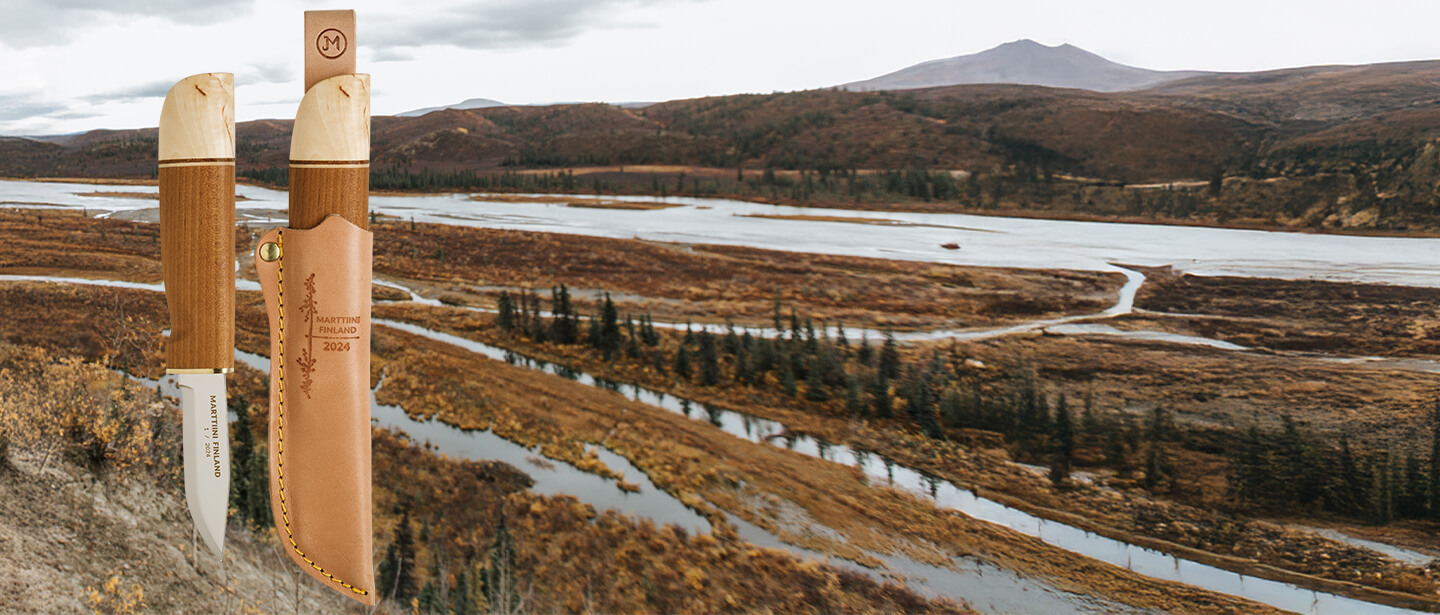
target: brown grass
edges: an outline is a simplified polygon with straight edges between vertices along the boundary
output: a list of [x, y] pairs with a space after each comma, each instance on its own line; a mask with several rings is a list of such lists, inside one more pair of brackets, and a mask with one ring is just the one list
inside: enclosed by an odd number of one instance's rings
[[1178, 275], [1164, 268], [1147, 271], [1147, 282], [1136, 297], [1136, 307], [1149, 311], [1130, 319], [1136, 326], [1176, 330], [1229, 341], [1240, 345], [1284, 351], [1316, 352], [1355, 356], [1440, 357], [1440, 316], [1434, 307], [1440, 303], [1440, 289], [1337, 282]]
[[[448, 346], [379, 328], [375, 340], [374, 368], [388, 375], [381, 402], [400, 402], [411, 411], [467, 426], [486, 426], [522, 441], [541, 445], [545, 456], [574, 460], [584, 442], [602, 442], [650, 474], [652, 480], [681, 499], [704, 508], [703, 498], [757, 524], [773, 527], [773, 520], [741, 499], [734, 486], [743, 481], [747, 493], [775, 494], [800, 506], [811, 517], [848, 536], [845, 544], [813, 537], [799, 542], [827, 551], [855, 555], [857, 547], [902, 551], [924, 560], [937, 561], [958, 554], [975, 554], [1024, 574], [1039, 576], [1066, 590], [1100, 595], [1132, 605], [1184, 612], [1252, 612], [1259, 606], [1151, 580], [1049, 547], [1040, 542], [957, 515], [945, 513], [906, 494], [869, 487], [854, 470], [773, 447], [715, 435], [711, 427], [561, 378], [504, 365]], [[703, 569], [707, 581], [727, 590], [675, 595], [741, 599], [740, 579], [769, 575], [782, 582], [788, 574], [772, 555], [736, 547], [713, 546], [701, 539], [664, 538], [664, 529], [648, 535], [644, 524], [619, 524], [620, 536], [661, 536], [679, 558], [717, 563]], [[583, 510], [563, 500], [526, 499], [504, 505], [517, 513], [518, 531], [534, 544], [563, 527], [562, 537], [579, 530], [578, 544], [593, 544], [604, 532], [588, 539], [578, 520], [587, 518]], [[253, 293], [241, 293], [236, 345], [249, 351], [264, 352], [265, 328]], [[255, 371], [242, 367], [232, 380], [232, 388], [260, 400], [264, 390]], [[83, 348], [76, 327], [50, 326], [46, 337], [54, 348]], [[839, 610], [858, 609], [883, 595], [853, 589], [829, 605]], [[160, 295], [135, 291], [85, 287], [74, 292], [97, 295], [95, 301], [118, 295]], [[584, 561], [564, 552], [544, 565], [566, 572], [563, 561]], [[376, 527], [379, 536], [393, 526], [394, 516], [381, 515]], [[424, 483], [406, 474], [398, 479], [409, 493]], [[24, 324], [2, 323], [0, 336], [12, 338]], [[443, 503], [454, 489], [421, 489]], [[557, 582], [583, 583], [585, 578], [556, 572]], [[616, 598], [619, 605], [643, 605], [633, 596]], [[652, 566], [664, 561], [645, 556], [636, 565]], [[705, 557], [687, 555], [687, 548], [707, 548]], [[469, 542], [485, 545], [483, 528]], [[152, 335], [164, 321], [146, 321]], [[549, 518], [551, 507], [572, 517]], [[586, 556], [603, 560], [611, 550]], [[760, 589], [749, 597], [759, 599], [770, 589]], [[577, 544], [569, 539], [545, 544]], [[466, 373], [462, 381], [448, 375]]]

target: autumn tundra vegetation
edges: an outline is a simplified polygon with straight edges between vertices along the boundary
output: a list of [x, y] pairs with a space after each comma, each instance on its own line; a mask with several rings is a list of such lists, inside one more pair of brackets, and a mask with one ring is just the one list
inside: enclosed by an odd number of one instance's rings
[[[374, 432], [376, 562], [386, 612], [958, 612], [971, 605], [922, 595], [874, 558], [885, 553], [940, 567], [980, 561], [1116, 611], [1263, 612], [1262, 606], [1106, 566], [874, 483], [858, 472], [786, 449], [800, 435], [882, 457], [1040, 517], [1230, 570], [1396, 605], [1439, 611], [1440, 563], [1396, 558], [1330, 532], [1392, 544], [1422, 557], [1440, 553], [1440, 375], [1402, 364], [1440, 355], [1439, 290], [1372, 284], [1189, 276], [1149, 267], [1133, 313], [1105, 321], [1120, 331], [1149, 330], [1221, 340], [1247, 349], [1039, 331], [979, 340], [901, 341], [913, 330], [992, 327], [1103, 311], [1125, 281], [1118, 273], [974, 267], [418, 223], [375, 215], [375, 275], [442, 304], [412, 303], [406, 290], [376, 285], [375, 315], [499, 347], [516, 358], [512, 365], [380, 325], [372, 348], [377, 401], [400, 406], [410, 417], [493, 434], [536, 451], [533, 468], [447, 457], [399, 432]], [[637, 108], [590, 104], [440, 110], [421, 117], [373, 118], [371, 188], [404, 193], [477, 192], [524, 207], [540, 192], [566, 193], [544, 201], [586, 207], [667, 207], [677, 197], [720, 197], [787, 205], [1424, 236], [1440, 231], [1440, 150], [1435, 143], [1435, 62], [1201, 76], [1137, 91], [1105, 93], [1018, 85], [964, 85], [891, 92], [820, 90], [669, 101]], [[0, 539], [0, 580], [0, 610], [39, 611], [51, 597], [78, 611], [328, 612], [345, 608], [303, 581], [281, 575], [266, 517], [265, 374], [242, 364], [234, 377], [233, 555], [219, 566], [183, 543], [175, 407], [154, 389], [167, 319], [162, 296], [152, 290], [4, 281], [0, 295]], [[0, 273], [159, 282], [157, 225], [43, 208], [0, 210]], [[0, 140], [0, 176], [153, 182], [157, 135], [148, 129]], [[530, 490], [542, 464], [567, 464], [633, 492], [639, 483], [599, 459], [597, 447], [615, 453], [715, 528], [701, 534]], [[264, 119], [237, 126], [237, 176], [252, 184], [284, 188], [292, 123]], [[633, 384], [687, 401], [680, 416], [530, 366], [538, 360], [592, 375], [616, 391]], [[783, 422], [787, 431], [761, 444], [718, 435], [707, 419], [722, 409]], [[238, 292], [237, 348], [264, 355], [269, 337], [258, 294]], [[797, 546], [863, 566], [872, 575], [745, 542], [732, 519], [746, 522]], [[236, 228], [242, 278], [258, 228]]]
[[[889, 610], [910, 612], [955, 611], [958, 605], [928, 601], [898, 586], [878, 583], [866, 575], [803, 562], [779, 550], [750, 548], [733, 536], [689, 535], [686, 531], [595, 509], [566, 496], [546, 497], [528, 493], [529, 477], [504, 463], [451, 461], [400, 435], [381, 430], [375, 433], [376, 488], [379, 543], [386, 545], [377, 567], [388, 601], [427, 613], [571, 611], [626, 612], [714, 611], [761, 605], [784, 611]], [[106, 366], [114, 357], [85, 360], [45, 348], [0, 344], [0, 484], [23, 493], [29, 481], [78, 480], [88, 492], [147, 489], [162, 503], [178, 503], [181, 489], [178, 409], [158, 391]], [[170, 596], [177, 582], [163, 562], [154, 562], [143, 574], [98, 574], [86, 591], [83, 604], [107, 613], [223, 606], [227, 611], [260, 612], [300, 606], [300, 579], [288, 579], [297, 595], [252, 596], [249, 609], [212, 591]], [[258, 379], [250, 378], [235, 400], [232, 511], [242, 532], [255, 536], [230, 548], [243, 551], [251, 541], [267, 549], [278, 548], [269, 519], [267, 458], [263, 442], [265, 418], [246, 399], [265, 395]], [[88, 508], [86, 526], [73, 547], [109, 558], [137, 557], [135, 549], [98, 549], [97, 541], [132, 542], [126, 530], [113, 527], [117, 510], [102, 502]], [[211, 569], [196, 584], [226, 588]], [[6, 599], [5, 608], [43, 608], [40, 603]], [[162, 520], [183, 528], [184, 517], [171, 511]], [[339, 611], [344, 606], [322, 600], [320, 610]], [[197, 554], [196, 571], [203, 568], [205, 554]]]
[[[399, 434], [376, 434], [376, 557], [390, 608], [564, 610], [721, 610], [773, 600], [775, 610], [950, 610], [958, 606], [746, 543], [726, 528], [726, 514], [774, 531], [788, 522], [775, 511], [797, 505], [813, 523], [838, 530], [845, 542], [813, 534], [790, 536], [806, 548], [867, 562], [865, 552], [901, 552], [928, 563], [976, 553], [1063, 589], [1154, 608], [1190, 611], [1224, 598], [1193, 595], [1027, 541], [904, 495], [873, 488], [844, 468], [774, 447], [714, 436], [706, 409], [727, 408], [783, 422], [791, 431], [886, 457], [1041, 516], [1240, 571], [1266, 564], [1320, 590], [1366, 587], [1423, 600], [1436, 587], [1430, 570], [1288, 526], [1293, 519], [1432, 550], [1434, 432], [1425, 376], [1318, 362], [1294, 380], [1352, 382], [1348, 394], [1386, 405], [1388, 417], [1342, 438], [1326, 406], [1331, 390], [1289, 386], [1291, 369], [1309, 360], [1151, 343], [1032, 335], [975, 342], [899, 342], [886, 332], [891, 324], [1005, 324], [1017, 305], [1033, 317], [1091, 313], [1106, 308], [1120, 280], [1081, 272], [1027, 272], [944, 266], [900, 269], [885, 261], [804, 255], [779, 263], [764, 251], [464, 228], [377, 220], [377, 273], [448, 302], [427, 307], [377, 285], [375, 315], [461, 335], [618, 383], [636, 384], [693, 401], [693, 419], [669, 414], [592, 388], [379, 326], [373, 351], [378, 398], [416, 417], [496, 434], [542, 451], [545, 459], [616, 478], [586, 447], [599, 444], [625, 457], [660, 487], [717, 524], [712, 535], [695, 535], [529, 491], [525, 468], [444, 458]], [[165, 320], [163, 296], [142, 290], [7, 281], [0, 294], [8, 309], [0, 334], [18, 350], [2, 368], [21, 375], [69, 366], [121, 382], [114, 371], [155, 378]], [[60, 212], [0, 212], [0, 234], [26, 248], [4, 257], [3, 272], [155, 281], [159, 272], [153, 225]], [[261, 546], [267, 543], [263, 425], [264, 375], [242, 365], [236, 375], [233, 513]], [[100, 476], [83, 464], [84, 432], [37, 426], [14, 404], [5, 418], [11, 481], [62, 461], [77, 476]], [[1381, 306], [1413, 300], [1376, 288], [1275, 282], [1270, 292], [1311, 293], [1374, 315], [1339, 342], [1363, 349], [1409, 313]], [[1244, 310], [1207, 288], [1149, 273], [1159, 289], [1138, 304], [1195, 312]], [[120, 467], [137, 468], [124, 447], [162, 451], [165, 438], [137, 439], [138, 418], [96, 396], [88, 413], [125, 424], [100, 451]], [[263, 354], [267, 340], [259, 296], [241, 291], [237, 310], [238, 348]], [[881, 309], [852, 310], [843, 293], [866, 293], [866, 280], [884, 280], [892, 295]], [[1283, 347], [1291, 326], [1253, 327], [1216, 333]], [[131, 384], [134, 411], [174, 413], [166, 401]], [[176, 499], [178, 482], [148, 478], [178, 471], [173, 458], [140, 477]], [[1236, 400], [1228, 418], [1205, 414], [1207, 395]], [[609, 576], [590, 574], [582, 561], [605, 561]], [[669, 279], [644, 274], [649, 265], [676, 271]], [[101, 570], [88, 583], [102, 593], [109, 576]], [[676, 311], [672, 297], [707, 309]], [[824, 589], [798, 593], [779, 590], [808, 584]], [[941, 551], [915, 549], [916, 536]], [[705, 314], [707, 328], [683, 322]], [[762, 279], [764, 289], [732, 282]], [[822, 491], [808, 478], [826, 476]]]

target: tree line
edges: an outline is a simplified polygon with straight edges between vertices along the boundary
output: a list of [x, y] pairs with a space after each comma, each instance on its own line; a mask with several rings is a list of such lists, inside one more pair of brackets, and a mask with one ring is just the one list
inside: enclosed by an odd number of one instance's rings
[[[737, 168], [734, 178], [719, 176], [701, 177], [680, 172], [673, 178], [655, 174], [625, 174], [602, 177], [577, 177], [568, 168], [542, 173], [522, 173], [512, 170], [498, 171], [412, 169], [399, 165], [370, 170], [370, 187], [374, 190], [433, 192], [453, 191], [470, 192], [542, 192], [616, 194], [620, 193], [662, 196], [721, 196], [783, 198], [803, 202], [815, 200], [841, 200], [862, 201], [901, 198], [925, 201], [956, 201], [973, 194], [971, 184], [964, 183], [949, 171], [922, 168], [886, 169], [862, 172], [858, 169], [826, 166], [801, 169], [793, 176], [776, 172], [775, 167], [767, 167], [758, 174]], [[238, 175], [261, 184], [288, 187], [288, 169], [279, 167], [256, 167], [240, 170]]]
[[1185, 450], [1221, 454], [1227, 461], [1227, 485], [1233, 504], [1243, 509], [1324, 510], [1377, 523], [1406, 518], [1440, 518], [1440, 406], [1434, 415], [1433, 444], [1430, 456], [1356, 450], [1349, 441], [1309, 432], [1287, 416], [1274, 432], [1251, 426], [1238, 437], [1182, 428], [1162, 403], [1140, 414], [1097, 408], [1092, 394], [1047, 390], [1034, 368], [1021, 360], [985, 369], [955, 351], [902, 352], [891, 333], [872, 341], [867, 332], [856, 341], [840, 321], [831, 326], [788, 310], [776, 299], [767, 336], [726, 324], [720, 332], [689, 326], [671, 336], [660, 336], [649, 313], [621, 315], [608, 293], [602, 293], [596, 312], [582, 317], [565, 285], [553, 287], [547, 302], [534, 290], [500, 294], [496, 324], [502, 331], [543, 343], [588, 345], [605, 360], [648, 366], [661, 376], [699, 387], [745, 387], [777, 393], [793, 400], [797, 408], [893, 424], [939, 440], [970, 438], [978, 431], [999, 434], [1018, 461], [1045, 465], [1056, 485], [1067, 485], [1075, 467], [1106, 468], [1152, 492], [1164, 494], [1187, 488], [1177, 459]]
[[1255, 508], [1293, 510], [1297, 508], [1326, 511], [1382, 524], [1401, 519], [1430, 519], [1440, 521], [1440, 401], [1430, 413], [1431, 448], [1428, 457], [1396, 450], [1358, 451], [1344, 434], [1337, 441], [1307, 431], [1286, 415], [1280, 428], [1271, 432], [1252, 425], [1230, 450], [1228, 483], [1232, 495], [1240, 504]]

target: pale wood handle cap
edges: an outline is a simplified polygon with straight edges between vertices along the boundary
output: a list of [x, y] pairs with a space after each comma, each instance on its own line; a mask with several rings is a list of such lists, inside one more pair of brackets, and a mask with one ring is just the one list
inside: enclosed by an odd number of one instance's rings
[[229, 73], [204, 73], [185, 78], [172, 87], [164, 100], [159, 125], [159, 161], [205, 159], [233, 159], [235, 155], [234, 77]]
[[370, 138], [370, 80], [368, 74], [346, 74], [329, 78], [319, 82], [306, 93], [297, 112], [292, 139], [290, 158], [291, 162], [320, 161], [368, 161]]

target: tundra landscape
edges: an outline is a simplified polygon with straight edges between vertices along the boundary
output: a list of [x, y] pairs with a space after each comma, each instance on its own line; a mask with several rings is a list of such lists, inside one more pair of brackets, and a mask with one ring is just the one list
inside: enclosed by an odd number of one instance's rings
[[[495, 106], [373, 118], [370, 223], [374, 236], [372, 395], [375, 565], [385, 613], [968, 612], [1440, 612], [1440, 158], [1435, 149], [1438, 62], [1312, 67], [1257, 73], [1131, 73], [1073, 47], [1020, 42], [953, 60], [948, 84], [928, 70], [832, 89], [619, 105]], [[265, 435], [269, 333], [251, 254], [258, 236], [285, 221], [289, 121], [257, 120], [238, 124], [236, 375], [231, 381], [232, 491], [227, 555], [197, 549], [183, 505], [176, 392], [162, 369], [168, 318], [161, 280], [154, 128], [0, 140], [0, 418], [0, 611], [361, 612], [284, 563], [269, 516]], [[1091, 65], [1096, 82], [974, 83], [962, 69], [1016, 57]]]

